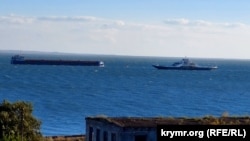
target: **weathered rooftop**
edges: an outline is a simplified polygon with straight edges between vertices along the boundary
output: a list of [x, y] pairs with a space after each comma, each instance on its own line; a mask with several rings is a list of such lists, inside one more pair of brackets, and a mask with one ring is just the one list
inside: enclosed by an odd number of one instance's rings
[[176, 117], [178, 118], [168, 117], [87, 117], [86, 120], [91, 120], [100, 121], [116, 125], [122, 127], [155, 127], [158, 125], [247, 125], [245, 124], [250, 125], [250, 117], [210, 117], [196, 118]]

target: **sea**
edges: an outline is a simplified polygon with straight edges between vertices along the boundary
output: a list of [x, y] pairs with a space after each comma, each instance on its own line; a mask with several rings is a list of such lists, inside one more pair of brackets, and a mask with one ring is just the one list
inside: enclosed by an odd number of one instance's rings
[[183, 58], [175, 57], [147, 57], [104, 55], [73, 54], [53, 53], [21, 53], [27, 58], [54, 59], [91, 60], [99, 60], [104, 61], [106, 67], [88, 66], [64, 66], [42, 65], [14, 65], [10, 64], [10, 60], [14, 53], [10, 52], [4, 52], [0, 54], [0, 101], [7, 100], [11, 102], [20, 101], [24, 101], [31, 102], [33, 106], [33, 115], [42, 122], [41, 127], [41, 131], [44, 136], [85, 134], [86, 117], [102, 116], [113, 117], [193, 117], [216, 116], [249, 116], [250, 112], [250, 60], [228, 59], [189, 58], [194, 62], [200, 65], [217, 65], [218, 69], [210, 71], [202, 71], [158, 70], [151, 65], [155, 64], [170, 65], [174, 62], [178, 61]]

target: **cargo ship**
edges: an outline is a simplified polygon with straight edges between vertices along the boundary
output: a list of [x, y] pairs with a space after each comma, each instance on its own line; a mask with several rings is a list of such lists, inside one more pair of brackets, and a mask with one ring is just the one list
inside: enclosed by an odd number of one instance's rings
[[24, 56], [19, 55], [15, 55], [11, 57], [11, 64], [15, 64], [30, 65], [63, 65], [80, 66], [95, 66], [104, 67], [104, 62], [102, 61], [90, 61], [74, 60], [52, 60], [36, 59], [25, 59]]

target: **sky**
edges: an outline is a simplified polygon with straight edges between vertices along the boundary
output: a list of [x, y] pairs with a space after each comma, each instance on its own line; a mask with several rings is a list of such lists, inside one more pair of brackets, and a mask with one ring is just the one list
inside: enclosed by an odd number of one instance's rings
[[119, 55], [144, 56], [175, 57], [223, 58], [250, 59], [250, 1], [246, 0], [21, 0], [0, 0], [0, 50], [38, 51], [71, 53], [90, 54]]

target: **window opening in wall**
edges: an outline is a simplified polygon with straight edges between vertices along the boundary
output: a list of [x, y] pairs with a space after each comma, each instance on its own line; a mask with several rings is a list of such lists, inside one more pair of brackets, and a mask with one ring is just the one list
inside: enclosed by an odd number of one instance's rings
[[96, 141], [100, 141], [100, 129], [97, 129], [96, 132]]
[[88, 138], [89, 136], [89, 141], [93, 141], [93, 128], [91, 127], [89, 127], [89, 133]]
[[111, 133], [111, 141], [116, 141], [116, 134], [115, 133]]
[[147, 140], [147, 136], [145, 135], [135, 135], [135, 141], [146, 141]]
[[105, 131], [103, 133], [103, 141], [108, 141], [108, 133], [109, 132]]

